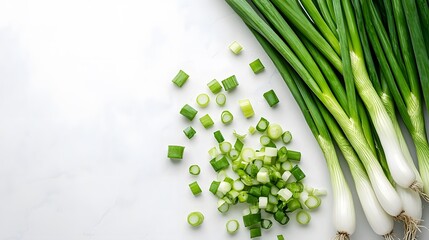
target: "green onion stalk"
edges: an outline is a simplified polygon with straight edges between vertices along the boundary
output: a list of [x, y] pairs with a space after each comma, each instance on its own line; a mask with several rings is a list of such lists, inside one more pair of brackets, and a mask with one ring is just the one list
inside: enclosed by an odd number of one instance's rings
[[[367, 142], [364, 132], [361, 127], [357, 114], [351, 106], [356, 106], [356, 99], [352, 93], [346, 93], [349, 108], [346, 112], [332, 92], [325, 78], [311, 55], [294, 32], [276, 9], [268, 0], [255, 2], [260, 2], [259, 8], [275, 28], [287, 42], [287, 45], [282, 39], [255, 11], [245, 0], [226, 0], [244, 21], [248, 25], [266, 39], [282, 56], [288, 62], [304, 81], [309, 88], [324, 105], [335, 119], [351, 143], [362, 162], [366, 170], [372, 186], [380, 203], [385, 211], [394, 217], [402, 213], [402, 206], [399, 196], [384, 174], [376, 156]], [[402, 162], [402, 156], [393, 126], [381, 101], [373, 88], [367, 75], [363, 58], [360, 54], [351, 53], [350, 57], [353, 70], [354, 82], [370, 114], [372, 120], [377, 129], [381, 129], [379, 134], [382, 138], [384, 144], [388, 143], [385, 148], [389, 150], [390, 161], [396, 161], [394, 165], [396, 171], [391, 171], [393, 176], [402, 176], [394, 180], [407, 188], [415, 182], [415, 176], [406, 163]], [[331, 49], [334, 54], [330, 58], [339, 60], [338, 68], [342, 71], [343, 63], [335, 51], [327, 44], [327, 48], [319, 51], [322, 52]], [[306, 31], [320, 37], [321, 41], [326, 42], [309, 22], [314, 31]], [[317, 48], [317, 39], [306, 36]], [[291, 1], [284, 2], [275, 0], [274, 4], [290, 3]], [[289, 10], [296, 13], [298, 5]], [[304, 14], [300, 22], [308, 21]], [[345, 88], [353, 89], [349, 82]], [[345, 12], [351, 13], [350, 5]], [[294, 27], [299, 28], [294, 21]]]

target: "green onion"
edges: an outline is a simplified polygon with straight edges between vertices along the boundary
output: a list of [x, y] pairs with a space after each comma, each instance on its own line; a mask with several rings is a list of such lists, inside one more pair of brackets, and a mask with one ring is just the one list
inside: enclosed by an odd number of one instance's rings
[[237, 133], [234, 129], [233, 135], [238, 139], [241, 141], [244, 141], [245, 137], [246, 139], [247, 134], [241, 134]]
[[190, 182], [189, 187], [191, 191], [194, 196], [201, 194], [202, 191], [200, 187], [197, 182], [198, 181], [195, 181], [191, 183]]
[[220, 155], [210, 161], [210, 163], [213, 168], [216, 172], [218, 172], [223, 169], [227, 168], [229, 165], [229, 163], [227, 159], [224, 155]]
[[216, 98], [216, 103], [220, 106], [224, 106], [226, 103], [226, 98], [225, 94], [221, 93], [217, 95]]
[[251, 228], [250, 231], [250, 238], [254, 238], [259, 237], [262, 235], [261, 230], [261, 228], [259, 227], [253, 227], [255, 228]]
[[287, 203], [287, 210], [288, 212], [292, 212], [303, 207], [301, 205], [299, 201], [300, 200], [298, 200], [294, 198], [295, 199], [293, 199], [288, 202]]
[[210, 186], [209, 191], [213, 193], [215, 196], [217, 192], [220, 185], [220, 182], [218, 181], [212, 181], [211, 185]]
[[248, 129], [248, 132], [252, 135], [255, 133], [256, 129], [254, 126], [250, 126]]
[[267, 133], [268, 137], [272, 139], [273, 140], [277, 140], [282, 136], [283, 130], [279, 124], [275, 124], [275, 123], [273, 124], [269, 124], [268, 128], [267, 129]]
[[289, 217], [286, 215], [287, 214], [281, 211], [277, 211], [274, 215], [274, 219], [282, 225], [284, 225], [288, 223], [289, 221]]
[[197, 165], [191, 165], [189, 168], [189, 173], [192, 175], [199, 175], [200, 173], [200, 167]]
[[224, 154], [230, 153], [232, 149], [232, 147], [231, 143], [223, 141], [223, 142], [220, 143], [219, 146], [220, 151]]
[[296, 219], [299, 224], [305, 225], [309, 223], [311, 219], [311, 217], [309, 213], [306, 211], [302, 210], [298, 212], [296, 216]]
[[237, 55], [238, 54], [242, 51], [243, 48], [238, 42], [234, 41], [229, 45], [229, 48], [233, 53]]
[[234, 145], [234, 149], [236, 149], [240, 154], [243, 148], [244, 144], [241, 140], [237, 138], [235, 143]]
[[243, 217], [243, 222], [245, 227], [248, 227], [257, 224], [261, 222], [261, 213], [259, 212], [257, 213], [245, 215]]
[[233, 234], [238, 230], [239, 226], [239, 222], [236, 220], [235, 219], [227, 221], [226, 225], [226, 229], [229, 234]]
[[272, 142], [271, 137], [270, 139], [267, 135], [263, 135], [260, 137], [260, 141], [261, 145], [269, 147], [273, 147], [274, 146], [275, 148], [275, 144]]
[[173, 145], [169, 145], [168, 148], [168, 158], [173, 159], [183, 159], [183, 156], [185, 147], [183, 146]]
[[196, 133], [195, 129], [191, 126], [189, 126], [183, 130], [184, 133], [188, 139], [191, 139]]
[[226, 213], [229, 209], [230, 205], [223, 199], [219, 199], [217, 204], [218, 208], [218, 211], [222, 213]]
[[254, 115], [254, 111], [252, 106], [249, 100], [247, 99], [242, 99], [244, 100], [239, 100], [239, 105], [243, 114], [246, 118], [249, 118], [253, 116]]
[[248, 197], [248, 193], [245, 191], [241, 191], [238, 196], [238, 201], [241, 203], [247, 202]]
[[222, 89], [222, 85], [215, 79], [214, 79], [207, 84], [207, 85], [210, 90], [213, 94], [215, 94], [219, 93]]
[[265, 99], [269, 105], [271, 107], [272, 107], [278, 104], [279, 102], [279, 100], [275, 92], [272, 89], [268, 91], [263, 94], [263, 95]]
[[290, 131], [285, 131], [282, 135], [282, 139], [283, 143], [287, 144], [291, 142], [292, 138], [292, 135]]
[[306, 201], [305, 200], [305, 205], [311, 210], [315, 209], [319, 207], [321, 203], [321, 201], [319, 197], [313, 195], [309, 195]]
[[290, 160], [296, 161], [300, 161], [301, 157], [301, 153], [300, 152], [291, 150], [287, 150], [287, 159]]
[[239, 84], [237, 80], [235, 75], [233, 75], [229, 77], [223, 80], [222, 79], [222, 84], [225, 90], [226, 91], [230, 91], [237, 87]]
[[[218, 130], [213, 133], [215, 138], [219, 144], [220, 143], [223, 142], [225, 140], [220, 130]], [[222, 152], [222, 149], [221, 150]]]
[[194, 227], [200, 226], [203, 223], [204, 219], [204, 215], [200, 212], [192, 212], [188, 215], [187, 220], [188, 224], [189, 224]]
[[265, 68], [261, 61], [259, 60], [261, 59], [257, 59], [255, 60], [249, 64], [249, 65], [254, 73], [256, 74], [262, 72]]
[[270, 229], [272, 225], [272, 221], [268, 219], [262, 219], [261, 223], [261, 227], [264, 229]]
[[209, 114], [207, 114], [205, 115], [199, 119], [201, 123], [206, 129], [214, 125], [214, 123]]
[[228, 124], [232, 122], [233, 121], [233, 117], [232, 113], [227, 110], [226, 110], [222, 112], [221, 115], [221, 120], [223, 124]]
[[258, 130], [260, 132], [266, 132], [264, 131], [268, 128], [269, 122], [268, 120], [262, 117], [261, 118], [257, 124], [256, 126], [256, 130]]
[[239, 151], [235, 149], [231, 149], [228, 154], [229, 157], [233, 160], [239, 159], [238, 158], [240, 155]]
[[211, 148], [208, 152], [212, 159], [213, 158], [214, 158], [218, 156], [219, 155], [218, 151], [216, 147], [212, 147], [214, 148]]
[[305, 176], [304, 172], [302, 171], [298, 165], [295, 165], [291, 170], [292, 175], [294, 176], [297, 181], [299, 181], [306, 177]]
[[284, 236], [282, 235], [277, 235], [277, 240], [285, 240]]
[[197, 96], [196, 101], [199, 106], [203, 108], [207, 107], [210, 101], [210, 99], [208, 95], [204, 93], [202, 93]]
[[190, 76], [183, 71], [181, 69], [175, 77], [174, 77], [172, 81], [176, 86], [181, 87], [184, 85], [189, 77]]
[[191, 107], [190, 105], [186, 104], [185, 104], [180, 111], [180, 115], [181, 114], [191, 121], [192, 121], [198, 112], [198, 111]]

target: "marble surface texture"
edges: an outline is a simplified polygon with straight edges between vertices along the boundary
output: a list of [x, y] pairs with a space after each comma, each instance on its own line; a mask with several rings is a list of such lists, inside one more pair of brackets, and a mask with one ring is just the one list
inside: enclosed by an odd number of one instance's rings
[[[291, 95], [272, 64], [256, 41], [233, 11], [221, 0], [176, 0], [156, 1], [134, 0], [1, 0], [0, 8], [0, 240], [81, 240], [248, 239], [248, 231], [242, 227], [234, 237], [226, 233], [224, 225], [227, 220], [241, 217], [241, 207], [224, 215], [217, 213], [215, 198], [206, 190], [215, 176], [208, 163], [207, 150], [216, 144], [211, 133], [220, 128], [227, 139], [232, 139], [232, 130], [243, 133], [262, 115], [292, 131], [294, 139], [289, 147], [303, 152], [302, 167], [307, 173], [307, 184], [326, 189], [331, 192], [326, 166], [321, 153]], [[229, 109], [236, 118], [231, 126], [225, 127], [220, 124], [219, 115], [222, 110], [212, 102], [208, 108], [199, 110], [199, 116], [209, 112], [215, 120], [215, 127], [205, 131], [196, 119], [192, 124], [198, 133], [190, 142], [180, 131], [190, 124], [177, 113], [185, 103], [195, 104], [196, 94], [208, 91], [205, 84], [213, 78], [222, 79], [235, 73], [241, 86], [230, 94], [225, 109]], [[284, 234], [288, 240], [303, 239], [330, 239], [335, 234], [331, 217], [332, 193], [323, 198], [323, 206], [312, 215], [312, 222], [304, 228], [293, 221], [285, 227], [275, 226], [264, 234], [262, 239], [274, 239], [277, 234]], [[382, 239], [372, 232], [363, 215], [360, 206], [356, 200], [357, 229], [353, 239]], [[187, 145], [184, 161], [174, 162], [165, 157], [168, 144]], [[206, 218], [202, 228], [192, 230], [186, 223], [186, 215], [193, 210], [202, 210]], [[250, 98], [256, 112], [255, 118], [245, 119], [241, 115], [237, 102], [241, 98]], [[170, 81], [180, 68], [192, 76], [181, 90], [175, 87]], [[275, 89], [280, 99], [280, 105], [274, 109], [269, 108], [262, 96], [268, 89]], [[259, 57], [267, 68], [262, 74], [254, 75], [247, 64]], [[205, 192], [195, 199], [188, 190], [188, 183], [197, 179]], [[235, 39], [246, 47], [242, 54], [235, 56], [226, 48]], [[188, 166], [197, 162], [203, 170], [199, 177], [191, 177], [188, 173]], [[429, 236], [428, 231], [423, 229], [422, 239]], [[423, 218], [429, 218], [429, 213], [426, 207]], [[345, 171], [350, 181], [349, 171]]]

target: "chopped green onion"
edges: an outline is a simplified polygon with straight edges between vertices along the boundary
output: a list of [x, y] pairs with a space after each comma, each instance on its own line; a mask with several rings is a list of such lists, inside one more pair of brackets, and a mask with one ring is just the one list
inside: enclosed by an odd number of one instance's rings
[[259, 227], [253, 227], [255, 228], [251, 228], [250, 231], [250, 238], [254, 238], [259, 237], [262, 235], [261, 230], [261, 228]]
[[292, 138], [292, 135], [290, 131], [285, 131], [282, 135], [282, 139], [283, 143], [287, 144], [291, 142]]
[[218, 172], [223, 169], [227, 168], [229, 165], [229, 163], [227, 159], [224, 155], [220, 155], [210, 161], [210, 163], [213, 168], [216, 172]]
[[222, 106], [224, 106], [226, 103], [226, 98], [225, 94], [221, 93], [219, 93], [216, 97], [216, 101], [217, 105]]
[[268, 125], [267, 132], [268, 138], [269, 136], [272, 140], [276, 140], [279, 139], [282, 135], [283, 131], [280, 125], [278, 124], [272, 123]]
[[285, 240], [284, 236], [282, 235], [277, 235], [277, 240]]
[[288, 202], [287, 203], [287, 210], [288, 212], [292, 212], [298, 209], [302, 208], [301, 204], [298, 199], [293, 199]]
[[290, 160], [296, 161], [300, 161], [301, 157], [301, 153], [300, 152], [291, 150], [287, 150], [287, 159]]
[[219, 146], [220, 151], [224, 154], [226, 154], [230, 152], [232, 148], [232, 144], [228, 142], [226, 142], [224, 141], [220, 143]]
[[256, 126], [256, 130], [258, 130], [260, 132], [265, 132], [265, 129], [266, 131], [269, 125], [269, 121], [266, 119], [262, 117], [261, 118], [257, 124]]
[[243, 182], [242, 182], [239, 180], [235, 180], [232, 185], [232, 188], [237, 191], [242, 191], [244, 189], [244, 185]]
[[296, 216], [296, 219], [299, 224], [305, 225], [309, 223], [311, 219], [311, 217], [309, 213], [306, 211], [302, 210], [298, 212]]
[[229, 209], [230, 205], [223, 199], [219, 199], [217, 204], [218, 208], [218, 211], [222, 213], [226, 213]]
[[281, 211], [277, 211], [274, 215], [274, 219], [282, 225], [284, 225], [288, 223], [289, 221], [289, 217], [286, 215], [287, 214]]
[[214, 136], [218, 143], [220, 143], [224, 141], [225, 140], [220, 130], [218, 130], [214, 132]]
[[278, 150], [277, 157], [278, 155], [278, 159], [277, 159], [279, 163], [283, 163], [283, 162], [287, 161], [288, 157], [287, 159], [287, 148], [284, 146], [283, 146]]
[[321, 201], [319, 197], [313, 195], [309, 195], [306, 201], [305, 200], [305, 205], [311, 210], [315, 209], [319, 207], [321, 203]]
[[219, 93], [222, 89], [222, 87], [220, 83], [216, 79], [212, 79], [214, 80], [210, 81], [207, 85], [212, 93], [215, 94]]
[[199, 119], [201, 123], [206, 129], [214, 125], [214, 123], [209, 114], [207, 114], [205, 115]]
[[192, 175], [199, 175], [200, 173], [200, 167], [197, 165], [191, 165], [189, 168], [189, 173]]
[[255, 133], [256, 129], [255, 127], [251, 126], [248, 128], [248, 132], [252, 135]]
[[246, 139], [247, 134], [241, 134], [237, 133], [234, 129], [233, 135], [238, 139], [241, 141], [244, 141], [245, 137]]
[[235, 75], [233, 75], [229, 77], [223, 80], [222, 79], [222, 84], [225, 90], [226, 91], [230, 91], [237, 87], [239, 84], [237, 80]]
[[[286, 188], [283, 188], [279, 190], [277, 194], [280, 198], [281, 200], [285, 202], [289, 200], [292, 196], [293, 194], [290, 190]], [[282, 180], [278, 181], [279, 182]]]
[[271, 107], [272, 107], [278, 104], [279, 102], [279, 100], [275, 92], [272, 89], [268, 91], [263, 94], [263, 95], [265, 99], [269, 105]]
[[268, 219], [262, 219], [261, 226], [263, 229], [270, 229], [272, 225], [272, 221]]
[[204, 219], [204, 215], [200, 212], [192, 212], [188, 215], [187, 220], [188, 224], [189, 224], [194, 227], [200, 226], [203, 223]]
[[243, 114], [246, 118], [249, 118], [253, 116], [254, 115], [254, 111], [252, 106], [249, 100], [247, 99], [242, 99], [244, 100], [239, 100], [239, 105]]
[[217, 192], [220, 185], [220, 182], [218, 181], [212, 181], [211, 185], [210, 186], [209, 191], [213, 193], [215, 196]]
[[277, 148], [273, 147], [265, 147], [265, 156], [272, 157], [276, 157], [277, 155]]
[[259, 198], [258, 205], [259, 209], [265, 209], [267, 206], [268, 202], [268, 198], [263, 196], [262, 196], [260, 197]]
[[208, 152], [211, 158], [214, 158], [218, 156], [219, 154], [219, 153], [216, 147], [212, 147], [214, 148], [211, 148]]
[[210, 101], [210, 99], [208, 95], [204, 93], [202, 93], [197, 96], [196, 101], [199, 106], [203, 108], [207, 107]]
[[275, 147], [275, 145], [270, 138], [266, 135], [263, 135], [260, 137], [260, 141], [261, 145], [268, 147]]
[[237, 138], [235, 143], [234, 145], [234, 149], [236, 149], [240, 154], [243, 148], [244, 144], [241, 140]]
[[229, 45], [229, 48], [233, 53], [237, 55], [238, 54], [242, 51], [243, 48], [238, 42], [234, 41]]
[[292, 175], [295, 177], [296, 181], [299, 181], [306, 177], [305, 176], [304, 172], [300, 169], [298, 165], [295, 165], [291, 170]]
[[288, 161], [284, 162], [283, 162], [281, 166], [283, 170], [288, 171], [290, 171], [293, 167], [292, 163]]
[[249, 64], [249, 65], [254, 73], [256, 74], [262, 72], [265, 68], [263, 64], [262, 63], [259, 58], [255, 60]]
[[190, 182], [189, 187], [191, 191], [194, 196], [199, 195], [202, 191], [200, 187], [197, 182], [198, 181], [195, 181], [191, 183]]
[[243, 216], [243, 222], [245, 227], [248, 227], [257, 224], [261, 222], [261, 214], [259, 211], [258, 213], [252, 214], [248, 214]]
[[228, 124], [232, 122], [233, 121], [233, 117], [232, 113], [226, 110], [222, 112], [221, 115], [221, 120], [223, 124]]
[[237, 231], [239, 227], [239, 223], [238, 221], [234, 219], [235, 220], [231, 220], [227, 221], [226, 225], [226, 229], [229, 234], [233, 234]]
[[237, 158], [241, 155], [240, 154], [237, 149], [233, 148], [235, 149], [231, 149], [228, 154], [229, 157], [233, 160], [239, 159]]
[[195, 129], [191, 126], [189, 126], [183, 130], [184, 133], [188, 139], [191, 139], [196, 133]]
[[180, 111], [180, 115], [181, 114], [191, 121], [192, 121], [198, 112], [198, 111], [191, 107], [190, 105], [186, 104], [185, 104]]
[[185, 147], [183, 146], [173, 145], [169, 145], [168, 148], [168, 158], [173, 159], [183, 159], [183, 155]]
[[186, 73], [184, 71], [180, 70], [175, 77], [174, 77], [172, 81], [176, 86], [181, 87], [184, 85], [189, 77], [190, 76]]
[[245, 191], [241, 191], [238, 196], [238, 201], [241, 203], [247, 202], [248, 197], [248, 193]]
[[242, 148], [241, 155], [241, 159], [246, 162], [250, 162], [254, 160], [255, 158], [255, 153], [254, 149], [250, 148], [244, 148], [243, 150]]

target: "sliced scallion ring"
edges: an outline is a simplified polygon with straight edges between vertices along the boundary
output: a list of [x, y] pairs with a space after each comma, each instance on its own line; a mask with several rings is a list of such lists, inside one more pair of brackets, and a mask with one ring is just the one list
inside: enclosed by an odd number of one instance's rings
[[287, 144], [291, 142], [292, 138], [292, 135], [290, 131], [285, 131], [282, 135], [282, 139], [283, 143]]
[[221, 120], [223, 124], [228, 124], [232, 122], [233, 121], [233, 117], [232, 113], [226, 110], [222, 112], [221, 115]]
[[226, 98], [225, 94], [221, 93], [217, 95], [216, 98], [216, 103], [220, 106], [224, 106], [226, 103]]
[[203, 223], [204, 219], [204, 215], [200, 212], [192, 212], [188, 215], [187, 220], [188, 224], [189, 224], [194, 227], [200, 226]]
[[283, 131], [280, 125], [275, 123], [273, 124], [269, 124], [268, 129], [267, 127], [267, 132], [268, 138], [269, 136], [272, 140], [276, 140], [279, 139], [282, 135]]
[[197, 165], [191, 165], [189, 168], [189, 173], [192, 175], [199, 175], [200, 173], [200, 167]]
[[226, 225], [226, 229], [228, 233], [233, 234], [238, 230], [239, 226], [239, 222], [236, 220], [235, 219], [227, 221]]
[[232, 144], [229, 142], [221, 142], [219, 145], [219, 147], [220, 151], [224, 154], [226, 154], [230, 152], [232, 148]]
[[199, 106], [203, 108], [207, 107], [210, 101], [210, 98], [207, 94], [203, 93], [202, 93], [197, 96], [196, 101]]
[[321, 203], [321, 201], [319, 197], [313, 195], [309, 195], [306, 201], [305, 200], [305, 204], [310, 210], [315, 209], [319, 207]]
[[305, 225], [309, 223], [311, 219], [311, 218], [310, 214], [306, 211], [304, 210], [302, 210], [298, 212], [296, 216], [296, 219], [299, 224]]

